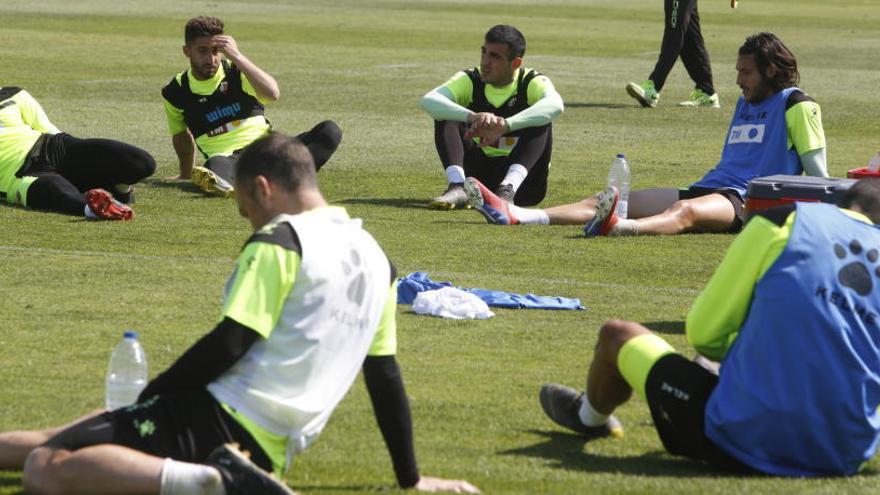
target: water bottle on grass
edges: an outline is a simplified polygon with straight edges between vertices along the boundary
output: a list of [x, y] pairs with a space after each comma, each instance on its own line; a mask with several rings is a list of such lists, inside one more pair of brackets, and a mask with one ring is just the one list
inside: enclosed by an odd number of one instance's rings
[[623, 219], [627, 218], [628, 210], [628, 198], [630, 190], [631, 177], [629, 165], [623, 153], [619, 153], [613, 161], [609, 172], [608, 181], [608, 186], [615, 186], [619, 192], [619, 198], [616, 211], [618, 218]]
[[144, 351], [137, 339], [138, 335], [135, 331], [128, 330], [124, 332], [123, 338], [114, 349], [110, 358], [106, 380], [105, 407], [111, 410], [130, 405], [136, 402], [138, 396], [145, 387], [147, 382], [148, 372], [146, 356]]

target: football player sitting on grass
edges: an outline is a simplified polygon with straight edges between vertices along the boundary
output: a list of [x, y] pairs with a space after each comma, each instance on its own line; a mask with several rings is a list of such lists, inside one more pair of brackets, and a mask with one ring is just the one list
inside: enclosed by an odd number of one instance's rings
[[749, 37], [740, 48], [736, 65], [737, 83], [742, 89], [718, 164], [701, 179], [685, 189], [650, 189], [633, 191], [628, 200], [628, 218], [622, 220], [616, 213], [620, 192], [612, 187], [580, 202], [543, 209], [525, 209], [505, 201], [474, 178], [468, 178], [464, 185], [470, 204], [486, 217], [488, 222], [501, 225], [530, 224], [584, 225], [584, 235], [588, 237], [674, 234], [689, 232], [737, 232], [743, 228], [744, 202], [749, 181], [756, 177], [777, 174], [827, 176], [825, 141], [819, 105], [796, 86], [799, 76], [796, 59], [779, 38], [768, 32]]

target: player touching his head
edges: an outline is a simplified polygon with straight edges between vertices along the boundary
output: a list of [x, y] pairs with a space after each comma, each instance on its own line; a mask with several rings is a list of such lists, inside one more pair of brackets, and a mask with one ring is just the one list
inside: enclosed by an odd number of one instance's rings
[[633, 191], [628, 202], [629, 218], [620, 220], [615, 212], [619, 193], [612, 188], [579, 202], [540, 210], [520, 208], [499, 200], [488, 188], [470, 178], [465, 185], [471, 202], [491, 223], [508, 225], [522, 223], [583, 225], [586, 237], [601, 235], [622, 236], [632, 235], [677, 234], [687, 232], [738, 232], [743, 226], [745, 198], [749, 181], [756, 177], [777, 174], [827, 176], [826, 146], [819, 105], [796, 86], [800, 78], [795, 57], [778, 37], [770, 33], [759, 33], [748, 38], [740, 48], [736, 64], [737, 80], [743, 94], [736, 106], [718, 164], [686, 189], [650, 189]]
[[[180, 174], [170, 179], [189, 179], [207, 193], [223, 197], [232, 196], [236, 161], [242, 149], [255, 140], [268, 134], [272, 128], [264, 113], [266, 104], [280, 98], [280, 90], [274, 78], [255, 64], [241, 52], [235, 39], [224, 32], [224, 23], [216, 17], [199, 16], [188, 20], [184, 30], [185, 44], [182, 49], [190, 64], [189, 69], [178, 74], [162, 89], [163, 102], [173, 146], [178, 157]], [[327, 162], [341, 141], [341, 130], [333, 121], [324, 121], [296, 137], [309, 148], [317, 169]], [[203, 166], [195, 166], [196, 147], [206, 160]]]

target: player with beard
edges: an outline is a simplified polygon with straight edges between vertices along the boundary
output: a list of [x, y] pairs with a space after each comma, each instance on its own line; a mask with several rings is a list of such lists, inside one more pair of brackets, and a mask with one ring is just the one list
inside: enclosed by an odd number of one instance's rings
[[[220, 18], [201, 16], [190, 19], [185, 26], [185, 42], [183, 52], [190, 62], [190, 69], [176, 75], [162, 90], [163, 101], [173, 145], [179, 161], [179, 174], [170, 179], [189, 179], [207, 193], [229, 198], [233, 193], [235, 164], [241, 150], [250, 143], [268, 134], [272, 127], [264, 112], [264, 105], [280, 98], [280, 90], [274, 78], [252, 62], [241, 52], [235, 39], [224, 33], [224, 25]], [[323, 121], [308, 131], [297, 135], [298, 140], [309, 148], [318, 169], [326, 163], [341, 142], [341, 130], [333, 121]], [[195, 151], [197, 147], [206, 160], [203, 166], [195, 166]]]
[[620, 193], [613, 187], [582, 201], [541, 210], [520, 208], [500, 200], [487, 188], [470, 177], [465, 184], [470, 203], [482, 213], [490, 223], [508, 225], [529, 223], [583, 225], [586, 237], [607, 236], [674, 234], [689, 232], [739, 232], [743, 227], [745, 198], [749, 181], [756, 177], [778, 174], [827, 176], [825, 141], [819, 105], [795, 85], [800, 81], [796, 58], [776, 35], [769, 33], [759, 33], [748, 38], [740, 48], [736, 65], [738, 86], [742, 89], [742, 96], [737, 103], [718, 165], [686, 189], [649, 189], [632, 191], [628, 202], [629, 219], [620, 219], [615, 212]]

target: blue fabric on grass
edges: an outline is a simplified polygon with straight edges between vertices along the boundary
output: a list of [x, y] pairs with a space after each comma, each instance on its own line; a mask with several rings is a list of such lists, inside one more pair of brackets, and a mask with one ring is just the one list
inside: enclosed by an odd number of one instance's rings
[[[462, 290], [476, 295], [490, 306], [511, 309], [579, 310], [585, 309], [577, 298], [569, 298], [550, 296], [540, 296], [532, 294], [523, 295], [500, 291], [475, 288], [470, 289], [458, 287]], [[414, 272], [399, 280], [398, 287], [398, 304], [412, 304], [417, 294], [421, 292], [439, 289], [443, 287], [455, 287], [451, 282], [436, 282], [430, 279], [426, 272]]]

